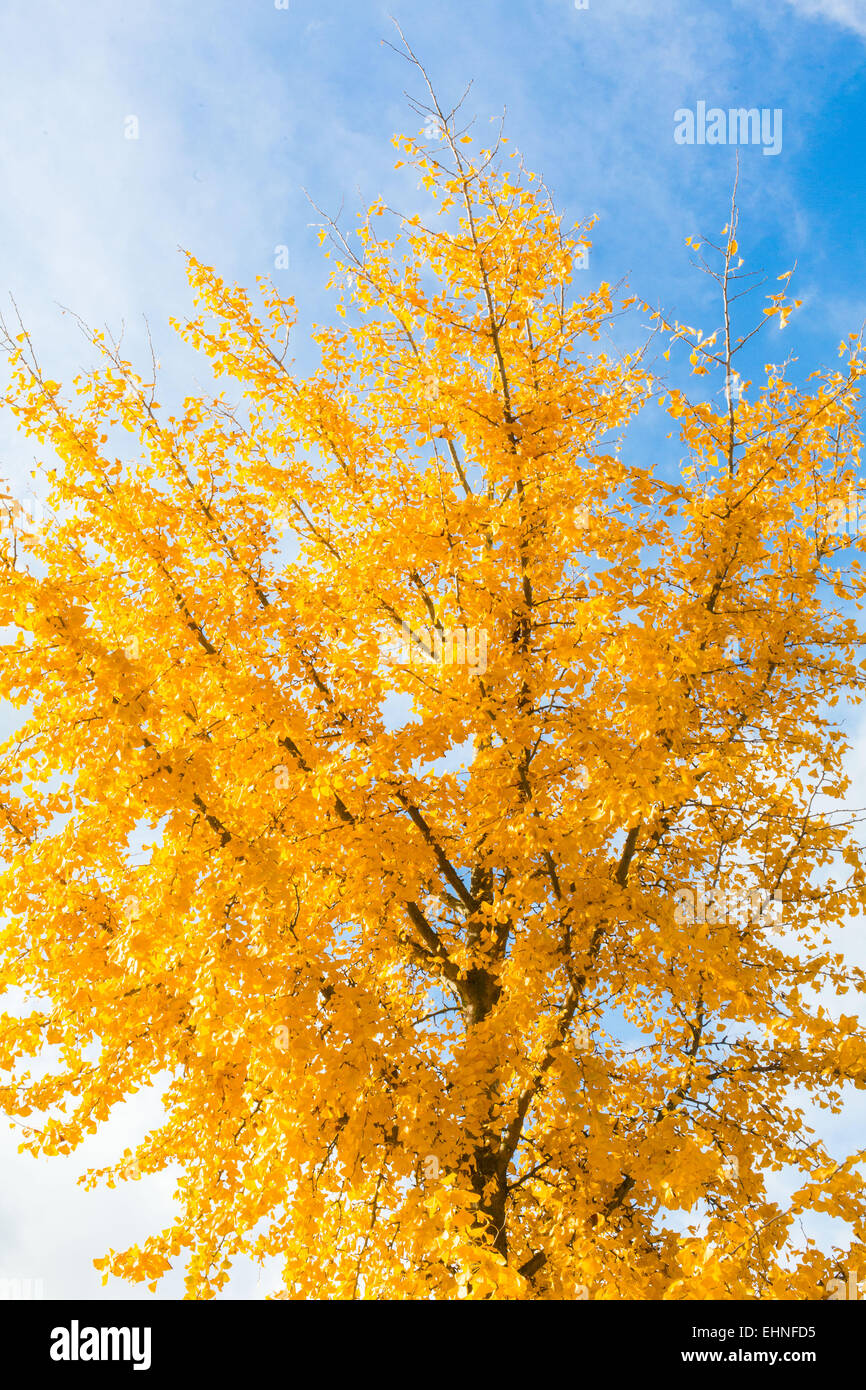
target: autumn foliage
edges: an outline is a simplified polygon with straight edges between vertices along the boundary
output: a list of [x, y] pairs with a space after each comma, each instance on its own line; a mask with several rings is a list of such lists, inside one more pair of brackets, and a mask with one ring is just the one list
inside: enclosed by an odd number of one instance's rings
[[[154, 368], [137, 370], [108, 334], [89, 335], [103, 361], [66, 391], [44, 374], [27, 332], [10, 325], [8, 406], [44, 456], [51, 518], [34, 533], [7, 526], [2, 541], [0, 692], [21, 714], [2, 748], [2, 984], [28, 994], [0, 1020], [1, 1105], [33, 1154], [68, 1153], [124, 1099], [155, 1081], [165, 1085], [165, 1122], [89, 1184], [176, 1169], [178, 1216], [167, 1229], [100, 1262], [107, 1273], [153, 1283], [180, 1261], [191, 1299], [214, 1296], [238, 1255], [281, 1259], [280, 1298], [821, 1299], [840, 1271], [866, 1266], [863, 1152], [833, 1152], [810, 1125], [814, 1103], [834, 1114], [866, 1079], [866, 1036], [857, 1011], [866, 978], [828, 938], [866, 902], [864, 859], [847, 797], [841, 712], [863, 696], [860, 545], [827, 525], [835, 501], [856, 486], [861, 343], [852, 337], [839, 368], [797, 385], [776, 365], [756, 385], [740, 376], [732, 290], [741, 272], [734, 214], [717, 248], [697, 247], [718, 280], [723, 327], [706, 335], [602, 286], [577, 294], [573, 274], [590, 226], [567, 233], [543, 186], [504, 145], [482, 151], [434, 104], [439, 141], [395, 140], [428, 194], [429, 214], [396, 217], [378, 202], [350, 236], [331, 226], [339, 318], [315, 333], [321, 365], [298, 376], [289, 357], [295, 302], [261, 281], [261, 306], [190, 256], [196, 315], [179, 330], [228, 384], [164, 410]], [[652, 465], [629, 441], [634, 416], [661, 406], [673, 423], [666, 455]], [[664, 350], [689, 353], [696, 386], [689, 396], [664, 381]], [[843, 1218], [822, 1250], [801, 1228], [817, 1213]], [[793, 310], [785, 277], [763, 316], [769, 328]], [[618, 353], [612, 320], [637, 339], [641, 347]]]

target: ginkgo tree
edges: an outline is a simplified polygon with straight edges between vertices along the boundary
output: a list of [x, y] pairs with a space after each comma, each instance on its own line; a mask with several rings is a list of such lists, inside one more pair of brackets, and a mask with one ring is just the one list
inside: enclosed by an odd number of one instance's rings
[[[431, 92], [417, 107], [438, 137], [394, 140], [429, 196], [429, 213], [399, 217], [378, 201], [352, 236], [326, 224], [340, 288], [336, 325], [315, 330], [318, 366], [301, 376], [289, 357], [295, 302], [262, 279], [261, 305], [189, 256], [196, 315], [177, 327], [228, 387], [188, 396], [174, 415], [159, 403], [156, 364], [138, 371], [109, 334], [89, 333], [98, 361], [67, 391], [45, 374], [26, 329], [7, 324], [8, 408], [45, 453], [46, 522], [2, 532], [0, 694], [22, 714], [2, 746], [2, 984], [28, 993], [0, 1022], [1, 1105], [32, 1155], [70, 1154], [124, 1099], [158, 1081], [166, 1120], [86, 1184], [175, 1172], [177, 1215], [166, 1229], [95, 1261], [108, 1274], [151, 1283], [179, 1264], [190, 1299], [216, 1296], [238, 1257], [279, 1261], [278, 1298], [820, 1299], [866, 1263], [863, 1151], [836, 1153], [814, 1120], [866, 1086], [866, 1036], [857, 1010], [866, 975], [833, 941], [866, 900], [841, 717], [863, 695], [860, 540], [829, 521], [858, 487], [860, 339], [841, 346], [841, 366], [796, 386], [773, 364], [756, 385], [737, 370], [752, 330], [738, 335], [734, 306], [743, 274], [734, 210], [718, 244], [694, 243], [719, 288], [721, 326], [703, 333], [601, 286], [579, 295], [571, 287], [592, 224], [567, 231], [545, 188], [499, 140], [482, 150]], [[672, 417], [670, 453], [653, 466], [637, 457], [629, 427], [641, 410]], [[688, 394], [665, 381], [664, 348], [689, 354], [696, 387]], [[760, 319], [784, 323], [794, 307], [785, 276]], [[838, 1218], [823, 1250], [804, 1228], [815, 1214]], [[634, 325], [636, 348], [613, 348], [614, 319]]]

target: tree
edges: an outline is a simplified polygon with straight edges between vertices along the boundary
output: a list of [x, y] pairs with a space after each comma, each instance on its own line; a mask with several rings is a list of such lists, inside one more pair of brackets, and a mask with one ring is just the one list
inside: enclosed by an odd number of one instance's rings
[[[179, 1216], [166, 1230], [96, 1265], [152, 1285], [181, 1257], [193, 1299], [219, 1292], [237, 1255], [282, 1257], [282, 1298], [818, 1298], [866, 1256], [860, 1151], [835, 1158], [808, 1122], [807, 1101], [834, 1112], [866, 1079], [866, 1037], [857, 1014], [836, 1014], [836, 999], [866, 982], [827, 937], [865, 902], [866, 882], [834, 708], [863, 698], [860, 541], [828, 523], [856, 487], [861, 340], [842, 347], [843, 368], [796, 387], [776, 365], [757, 390], [734, 370], [752, 332], [737, 337], [731, 314], [741, 276], [735, 211], [705, 266], [720, 284], [724, 325], [707, 336], [638, 304], [655, 325], [643, 346], [621, 354], [603, 347], [609, 324], [636, 301], [569, 289], [592, 224], [567, 234], [543, 186], [503, 146], [481, 151], [432, 94], [421, 110], [439, 141], [394, 140], [417, 168], [434, 213], [400, 218], [389, 240], [384, 203], [376, 202], [353, 241], [328, 224], [342, 286], [339, 323], [315, 332], [322, 363], [304, 378], [286, 360], [295, 304], [262, 280], [263, 310], [189, 256], [198, 313], [179, 330], [237, 390], [188, 396], [175, 416], [157, 402], [156, 366], [140, 375], [109, 334], [88, 334], [104, 361], [77, 379], [77, 401], [44, 375], [27, 333], [5, 330], [12, 365], [6, 401], [27, 433], [52, 452], [48, 521], [34, 534], [7, 527], [2, 551], [2, 694], [24, 713], [2, 750], [3, 985], [23, 985], [35, 1007], [2, 1017], [3, 1105], [32, 1154], [68, 1153], [129, 1094], [166, 1077], [166, 1122], [88, 1184], [178, 1167]], [[634, 459], [627, 426], [654, 400], [675, 420], [688, 460], [673, 482]], [[656, 334], [686, 348], [708, 403], [661, 381], [647, 359]], [[798, 1228], [808, 1211], [844, 1219], [840, 1243], [822, 1252]], [[763, 315], [783, 322], [793, 309], [785, 278]], [[51, 1066], [36, 1079], [21, 1067], [43, 1053]]]

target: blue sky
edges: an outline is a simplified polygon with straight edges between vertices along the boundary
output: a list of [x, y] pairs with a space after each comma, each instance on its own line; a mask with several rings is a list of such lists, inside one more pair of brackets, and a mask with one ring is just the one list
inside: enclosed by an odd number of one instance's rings
[[[448, 106], [474, 81], [465, 109], [483, 133], [506, 107], [508, 136], [550, 186], [568, 223], [598, 214], [586, 285], [627, 278], [633, 291], [689, 323], [715, 326], [711, 285], [689, 264], [688, 234], [718, 234], [727, 220], [736, 153], [729, 145], [678, 145], [673, 137], [677, 109], [707, 107], [781, 110], [783, 138], [778, 156], [751, 145], [740, 150], [740, 253], [771, 280], [797, 263], [794, 291], [805, 303], [784, 337], [760, 351], [774, 361], [795, 347], [802, 371], [836, 364], [836, 344], [866, 318], [864, 137], [866, 133], [866, 0], [591, 0], [585, 10], [568, 0], [389, 0], [290, 0], [286, 10], [269, 0], [142, 0], [120, 7], [115, 0], [41, 0], [38, 5], [5, 6], [0, 17], [0, 299], [12, 293], [51, 377], [67, 383], [85, 359], [83, 342], [61, 303], [95, 327], [122, 327], [133, 356], [141, 348], [146, 314], [173, 394], [205, 382], [167, 324], [191, 308], [180, 245], [242, 284], [270, 273], [298, 301], [297, 361], [305, 365], [304, 329], [329, 316], [326, 270], [305, 191], [330, 214], [344, 204], [346, 223], [379, 193], [394, 207], [408, 208], [417, 196], [410, 171], [395, 172], [392, 133], [420, 129], [402, 93], [422, 94], [412, 69], [381, 41], [394, 38], [388, 11], [396, 15]], [[91, 1257], [141, 1238], [170, 1212], [170, 1182], [149, 1179], [114, 1192], [85, 1194], [74, 1182], [83, 1167], [110, 1159], [159, 1114], [154, 1098], [142, 1097], [72, 1159], [38, 1163], [16, 1154], [14, 1136], [0, 1133], [0, 1275], [43, 1279], [48, 1297], [101, 1296]], [[33, 451], [0, 416], [0, 473], [20, 486], [33, 464]], [[852, 767], [861, 783], [866, 747], [858, 727]], [[240, 1275], [234, 1294], [256, 1297], [255, 1276]], [[274, 271], [275, 246], [289, 247], [290, 268]], [[110, 1296], [141, 1296], [112, 1282]], [[126, 138], [129, 116], [138, 121], [138, 139]], [[160, 1296], [177, 1296], [179, 1285], [167, 1282]]]

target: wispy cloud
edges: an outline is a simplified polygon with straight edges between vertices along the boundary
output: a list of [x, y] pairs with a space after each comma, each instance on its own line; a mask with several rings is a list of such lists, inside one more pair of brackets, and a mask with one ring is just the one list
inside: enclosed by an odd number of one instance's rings
[[866, 8], [862, 0], [788, 0], [789, 4], [806, 18], [823, 18], [849, 29], [866, 37]]

